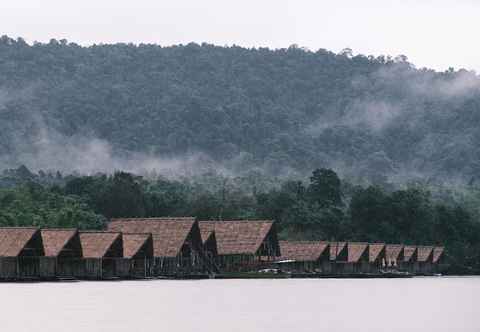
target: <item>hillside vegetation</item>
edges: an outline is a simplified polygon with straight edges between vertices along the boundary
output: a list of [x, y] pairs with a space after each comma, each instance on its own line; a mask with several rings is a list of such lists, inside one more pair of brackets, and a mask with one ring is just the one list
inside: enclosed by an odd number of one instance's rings
[[64, 40], [32, 45], [3, 36], [0, 40], [0, 168], [15, 167], [24, 164], [33, 169], [54, 169], [87, 171], [121, 169], [139, 170], [143, 168], [194, 169], [208, 164], [234, 172], [257, 167], [275, 176], [290, 173], [308, 174], [311, 169], [322, 167], [334, 168], [343, 176], [365, 179], [372, 183], [401, 182], [419, 178], [437, 182], [476, 183], [480, 168], [480, 78], [466, 70], [441, 72], [416, 68], [402, 56], [396, 58], [353, 56], [348, 52], [337, 54], [324, 50], [314, 52], [295, 47], [276, 50], [191, 44], [171, 47], [122, 44], [82, 47]]

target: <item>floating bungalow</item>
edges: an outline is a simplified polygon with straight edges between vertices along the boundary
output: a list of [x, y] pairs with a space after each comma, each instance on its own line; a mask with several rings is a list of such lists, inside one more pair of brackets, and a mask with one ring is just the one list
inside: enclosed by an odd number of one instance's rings
[[369, 267], [370, 273], [377, 273], [381, 270], [386, 266], [386, 247], [385, 243], [370, 243], [369, 246], [368, 250], [369, 254]]
[[126, 234], [135, 233], [152, 234], [153, 243], [154, 265], [154, 275], [169, 275], [193, 273], [202, 273], [206, 270], [214, 270], [214, 265], [210, 264], [203, 252], [203, 246], [198, 222], [192, 217], [186, 217], [182, 218], [142, 218], [112, 219], [107, 226], [110, 231], [118, 231]]
[[430, 246], [418, 246], [417, 249], [417, 260], [414, 264], [414, 272], [416, 273], [425, 274], [429, 274], [433, 273], [433, 265], [434, 247]]
[[40, 257], [44, 257], [44, 251], [41, 234], [39, 228], [29, 227], [8, 227], [4, 228], [0, 228], [0, 279], [26, 279], [39, 278], [41, 275], [41, 268]]
[[367, 273], [370, 271], [369, 262], [369, 247], [368, 243], [348, 242], [346, 247], [347, 249], [347, 261], [343, 263], [343, 273], [353, 273], [355, 274], [360, 273]]
[[130, 259], [130, 277], [137, 278], [144, 278], [152, 276], [153, 272], [153, 260], [154, 254], [152, 233], [145, 234], [123, 233], [123, 257]]
[[402, 262], [401, 266], [400, 266], [402, 270], [407, 272], [414, 273], [418, 255], [418, 251], [416, 246], [412, 246], [408, 245], [409, 246], [404, 246], [403, 262]]
[[218, 255], [217, 260], [219, 268], [227, 272], [237, 272], [254, 271], [264, 267], [267, 267], [280, 256], [280, 247], [278, 241], [275, 223], [269, 220], [233, 220], [229, 221], [199, 221], [201, 232], [214, 232], [216, 238]]
[[404, 246], [399, 244], [387, 244], [385, 249], [386, 255], [386, 266], [390, 271], [390, 269], [395, 270], [399, 268], [404, 260]]
[[130, 268], [128, 259], [123, 259], [123, 245], [122, 234], [118, 232], [81, 231], [79, 234], [83, 255], [85, 267], [85, 274], [77, 277], [91, 279], [109, 279], [119, 277], [128, 277]]
[[320, 273], [325, 274], [331, 272], [330, 251], [330, 245], [328, 242], [320, 241], [279, 241], [281, 257], [276, 263], [283, 271], [305, 273]]
[[48, 272], [47, 277], [73, 278], [84, 274], [84, 266], [82, 249], [78, 229], [42, 229], [41, 232], [45, 255], [45, 260], [48, 266]]

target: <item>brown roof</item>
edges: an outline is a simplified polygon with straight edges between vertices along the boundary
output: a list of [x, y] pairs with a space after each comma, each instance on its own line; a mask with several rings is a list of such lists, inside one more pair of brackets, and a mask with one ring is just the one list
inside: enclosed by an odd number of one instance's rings
[[119, 232], [89, 232], [83, 231], [79, 233], [84, 258], [103, 258], [107, 253], [117, 239], [121, 238], [122, 234]]
[[214, 231], [216, 237], [218, 252], [219, 255], [249, 254], [255, 254], [260, 248], [267, 236], [274, 226], [274, 222], [269, 220], [233, 220], [231, 221], [200, 221], [199, 223], [201, 232]]
[[214, 231], [214, 230], [207, 227], [200, 227], [200, 232], [203, 245], [215, 232]]
[[417, 261], [420, 262], [432, 262], [433, 260], [433, 246], [418, 246], [417, 248], [418, 252]]
[[373, 263], [377, 261], [378, 260], [380, 260], [385, 257], [385, 248], [386, 248], [384, 243], [371, 243], [373, 244], [369, 244], [369, 261]]
[[26, 246], [29, 241], [39, 232], [39, 228], [29, 227], [7, 227], [3, 228], [0, 228], [0, 257], [15, 257], [19, 256]]
[[112, 219], [107, 226], [110, 231], [120, 231], [124, 233], [151, 233], [153, 238], [154, 252], [154, 256], [159, 257], [175, 257], [180, 253], [181, 249], [192, 229], [196, 221], [194, 217], [185, 217], [181, 218], [146, 218]]
[[[368, 243], [362, 243], [348, 242], [347, 246], [348, 254], [348, 262], [355, 263], [359, 261], [363, 256], [364, 258], [366, 254], [367, 255], [368, 247]], [[368, 260], [368, 256], [365, 257], [367, 257]]]
[[387, 244], [386, 247], [386, 258], [387, 262], [391, 262], [400, 260], [402, 257], [402, 251], [404, 247], [403, 245], [397, 244]]
[[345, 251], [346, 249], [346, 242], [330, 242], [330, 260], [336, 260], [338, 255], [339, 257], [344, 249]]
[[45, 252], [45, 256], [50, 256], [54, 257], [58, 256], [71, 239], [78, 233], [77, 229], [42, 229], [41, 234]]
[[123, 233], [123, 256], [126, 258], [131, 258], [138, 254], [139, 251], [146, 245], [148, 241], [152, 241], [152, 234], [137, 234]]
[[444, 247], [435, 247], [433, 251], [433, 263], [437, 263], [440, 260], [444, 253]]
[[310, 261], [316, 261], [320, 259], [327, 252], [329, 258], [329, 242], [300, 241], [279, 241], [281, 254], [283, 260]]
[[404, 262], [411, 262], [411, 261], [416, 259], [418, 252], [416, 247], [414, 246], [404, 246]]

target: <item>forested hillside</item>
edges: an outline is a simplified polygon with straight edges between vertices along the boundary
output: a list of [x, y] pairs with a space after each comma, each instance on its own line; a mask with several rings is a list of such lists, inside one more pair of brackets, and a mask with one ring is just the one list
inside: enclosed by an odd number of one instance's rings
[[212, 165], [234, 174], [256, 167], [272, 175], [281, 175], [292, 172], [307, 175], [313, 168], [332, 167], [344, 177], [366, 179], [373, 183], [400, 182], [417, 179], [475, 184], [480, 173], [480, 78], [473, 73], [462, 70], [442, 72], [416, 68], [401, 56], [396, 58], [353, 56], [348, 52], [337, 54], [324, 50], [314, 52], [295, 47], [277, 50], [190, 44], [183, 46], [132, 45], [122, 44], [82, 47], [64, 40], [32, 45], [3, 36], [0, 40], [0, 168], [15, 167], [24, 164], [33, 169], [91, 172], [98, 170], [124, 169], [138, 171], [145, 169], [194, 171]]

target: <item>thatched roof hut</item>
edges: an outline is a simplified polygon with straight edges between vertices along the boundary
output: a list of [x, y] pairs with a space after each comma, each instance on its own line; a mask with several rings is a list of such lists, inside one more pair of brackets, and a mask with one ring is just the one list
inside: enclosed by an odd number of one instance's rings
[[402, 260], [406, 263], [411, 263], [417, 261], [418, 251], [416, 246], [414, 246], [406, 245], [408, 246], [404, 246], [404, 260]]
[[387, 244], [385, 249], [386, 255], [386, 260], [387, 266], [396, 266], [400, 263], [404, 261], [404, 246], [400, 244]]
[[218, 255], [245, 255], [268, 256], [273, 257], [280, 256], [280, 247], [278, 241], [275, 223], [270, 220], [227, 220], [223, 221], [199, 221], [201, 231], [205, 234], [209, 232], [215, 232], [216, 242], [217, 240]]
[[79, 234], [77, 229], [42, 229], [41, 232], [45, 253], [45, 256], [52, 257], [76, 257], [78, 258], [82, 257], [82, 249]]
[[418, 246], [417, 249], [418, 253], [417, 256], [417, 260], [418, 262], [427, 263], [432, 263], [433, 261], [433, 253], [434, 247], [432, 246]]
[[436, 264], [442, 262], [443, 260], [445, 248], [443, 247], [434, 247], [433, 252], [433, 263]]
[[385, 243], [370, 243], [368, 248], [369, 254], [369, 262], [372, 263], [383, 263], [386, 258], [386, 247]]
[[0, 278], [3, 279], [37, 279], [42, 277], [40, 262], [40, 258], [44, 258], [44, 249], [41, 234], [39, 229], [34, 227], [5, 227], [0, 229]]
[[104, 258], [123, 257], [123, 247], [122, 234], [119, 232], [88, 231], [87, 231], [80, 231], [79, 234], [84, 258]]
[[41, 234], [39, 229], [34, 227], [4, 227], [0, 229], [0, 257], [38, 256], [44, 256], [44, 249]]
[[281, 260], [290, 260], [308, 262], [315, 262], [323, 260], [329, 260], [330, 256], [330, 245], [328, 242], [320, 241], [279, 241], [281, 254]]
[[355, 263], [369, 261], [369, 252], [368, 247], [369, 249], [368, 243], [347, 242], [348, 262], [351, 263]]
[[176, 257], [181, 254], [183, 250], [188, 250], [191, 245], [197, 250], [201, 250], [202, 243], [198, 224], [194, 217], [172, 218], [132, 218], [112, 219], [108, 225], [108, 230], [126, 233], [135, 233], [152, 234], [154, 254], [155, 257]]
[[152, 234], [145, 234], [123, 233], [123, 256], [126, 258], [131, 258], [135, 259], [142, 258], [153, 258], [153, 241]]

